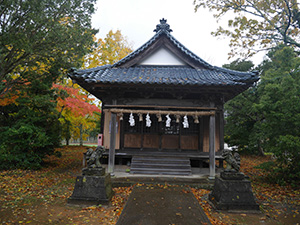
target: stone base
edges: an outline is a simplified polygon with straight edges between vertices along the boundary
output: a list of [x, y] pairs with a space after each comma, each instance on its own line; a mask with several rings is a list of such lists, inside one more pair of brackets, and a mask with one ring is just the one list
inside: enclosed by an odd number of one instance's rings
[[[259, 206], [256, 202], [252, 191], [251, 184], [250, 180], [245, 178], [241, 179], [242, 175], [233, 175], [225, 174], [229, 172], [222, 172], [220, 177], [216, 177], [214, 186], [212, 191], [209, 195], [209, 200], [214, 204], [217, 209], [222, 210], [259, 210]], [[234, 176], [238, 176], [236, 180], [232, 179]], [[231, 179], [224, 179], [221, 177], [229, 178]]]
[[76, 179], [75, 187], [72, 196], [66, 201], [70, 204], [83, 205], [91, 205], [108, 204], [111, 199], [113, 195], [112, 186], [110, 176], [109, 174], [105, 174], [104, 176], [86, 176], [88, 175], [78, 176]]
[[243, 173], [239, 172], [230, 172], [224, 171], [226, 172], [221, 172], [220, 177], [225, 180], [242, 180], [246, 177], [245, 176]]
[[101, 168], [103, 167], [99, 168], [83, 168], [82, 171], [82, 175], [85, 176], [104, 176], [105, 174], [105, 168]]

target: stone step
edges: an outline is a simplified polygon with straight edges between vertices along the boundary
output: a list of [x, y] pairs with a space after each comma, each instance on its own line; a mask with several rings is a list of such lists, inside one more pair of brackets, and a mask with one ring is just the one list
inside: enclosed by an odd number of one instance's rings
[[177, 168], [188, 169], [190, 168], [190, 164], [173, 164], [169, 163], [167, 164], [163, 164], [155, 162], [156, 163], [152, 163], [146, 162], [148, 163], [143, 162], [139, 162], [137, 163], [133, 163], [131, 166], [131, 168], [153, 168], [151, 167], [160, 168]]
[[165, 160], [167, 159], [154, 160], [148, 159], [150, 160], [144, 159], [132, 159], [131, 163], [143, 163], [160, 164], [175, 164], [180, 165], [178, 164], [183, 164], [185, 165], [190, 163], [190, 160], [189, 159], [185, 160]]
[[153, 174], [176, 175], [191, 175], [191, 168], [190, 161], [189, 159], [185, 157], [163, 156], [134, 156], [132, 159], [130, 172], [133, 174]]
[[161, 162], [159, 161], [172, 162], [189, 162], [189, 158], [185, 157], [176, 157], [160, 156], [134, 156], [132, 159], [132, 161], [157, 161]]
[[133, 174], [137, 174], [160, 175], [181, 175], [185, 176], [187, 175], [191, 175], [191, 170], [187, 169], [166, 169], [158, 168], [160, 169], [148, 168], [135, 168], [129, 172]]

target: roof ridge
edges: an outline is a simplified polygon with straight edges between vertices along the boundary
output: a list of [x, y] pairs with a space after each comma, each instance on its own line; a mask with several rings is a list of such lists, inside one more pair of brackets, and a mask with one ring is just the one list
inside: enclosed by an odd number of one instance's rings
[[79, 74], [91, 72], [98, 71], [104, 69], [110, 68], [113, 66], [111, 65], [107, 64], [109, 65], [98, 66], [93, 68], [83, 69], [79, 69], [73, 68], [71, 69], [71, 73], [74, 73]]
[[221, 67], [213, 66], [214, 69], [218, 71], [225, 72], [237, 75], [238, 76], [250, 75], [251, 74], [253, 76], [257, 76], [259, 72], [257, 71], [251, 71], [247, 72], [234, 70], [226, 68]]

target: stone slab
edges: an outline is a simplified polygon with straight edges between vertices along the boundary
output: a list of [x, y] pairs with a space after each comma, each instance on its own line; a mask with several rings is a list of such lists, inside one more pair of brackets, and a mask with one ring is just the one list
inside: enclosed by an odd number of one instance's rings
[[214, 204], [217, 209], [224, 210], [259, 210], [259, 206], [256, 202], [253, 194], [250, 180], [246, 179], [240, 180], [225, 180], [219, 177], [216, 177], [214, 187], [212, 191], [209, 196], [209, 200]]
[[112, 186], [110, 177], [109, 173], [104, 176], [85, 176], [87, 175], [78, 176], [76, 179], [75, 185], [72, 196], [68, 199], [68, 203], [70, 204], [83, 205], [92, 205], [107, 204], [110, 200], [113, 195]]
[[143, 186], [135, 186], [127, 202], [117, 223], [117, 225], [153, 225], [176, 224], [186, 224], [190, 225], [211, 224], [199, 203], [192, 193], [189, 188], [177, 186], [171, 186], [167, 187], [155, 185], [147, 185]]

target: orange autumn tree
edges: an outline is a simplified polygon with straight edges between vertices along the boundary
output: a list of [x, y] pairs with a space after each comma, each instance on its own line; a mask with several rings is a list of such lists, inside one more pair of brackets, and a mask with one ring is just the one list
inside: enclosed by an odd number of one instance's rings
[[66, 84], [54, 84], [53, 87], [60, 93], [60, 97], [58, 97], [57, 109], [61, 115], [59, 120], [63, 128], [62, 137], [65, 139], [68, 146], [70, 138], [76, 139], [80, 139], [80, 145], [82, 145], [84, 140], [88, 135], [88, 131], [96, 127], [96, 121], [98, 121], [101, 114], [100, 108], [95, 105], [95, 98], [90, 97], [90, 95], [83, 90], [76, 84], [74, 84], [70, 81]]
[[[66, 140], [67, 145], [70, 138], [76, 139], [80, 139], [81, 145], [83, 139], [87, 136], [88, 132], [94, 129], [99, 130], [101, 114], [101, 110], [95, 106], [95, 100], [84, 89], [80, 88], [77, 84], [73, 84], [70, 80], [66, 80], [66, 84], [56, 84], [52, 87], [59, 89], [61, 97], [58, 100], [57, 110], [61, 113], [60, 121], [63, 126], [63, 131], [62, 135]], [[132, 47], [128, 42], [126, 37], [123, 36], [120, 30], [115, 31], [110, 30], [104, 39], [94, 37], [94, 41], [98, 43], [92, 50], [92, 52], [84, 57], [83, 68], [91, 68], [108, 64], [112, 64], [118, 61], [132, 52]]]

